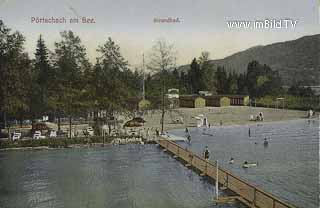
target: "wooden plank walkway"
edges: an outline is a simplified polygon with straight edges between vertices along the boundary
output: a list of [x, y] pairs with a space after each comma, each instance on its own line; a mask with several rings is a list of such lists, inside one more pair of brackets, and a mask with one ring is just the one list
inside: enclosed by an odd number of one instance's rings
[[[227, 189], [231, 190], [239, 196], [238, 200], [249, 207], [258, 208], [297, 208], [279, 199], [275, 196], [262, 190], [259, 188], [252, 185], [240, 178], [234, 175], [228, 171], [223, 169], [219, 167], [218, 177], [218, 181], [221, 185]], [[161, 137], [157, 142], [157, 143], [168, 152], [172, 153], [175, 157], [180, 159], [185, 162], [187, 167], [192, 167], [200, 171], [202, 175], [206, 175], [206, 176], [216, 180], [216, 168], [215, 164], [210, 162], [199, 156], [183, 148], [179, 145], [174, 142], [168, 140]]]

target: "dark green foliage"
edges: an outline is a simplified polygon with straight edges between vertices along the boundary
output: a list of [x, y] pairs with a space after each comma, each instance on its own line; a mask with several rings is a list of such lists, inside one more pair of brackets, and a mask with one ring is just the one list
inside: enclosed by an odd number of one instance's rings
[[201, 88], [201, 79], [200, 66], [197, 61], [196, 58], [194, 58], [190, 66], [190, 71], [188, 73], [189, 78], [190, 82], [190, 90], [192, 94], [194, 93], [198, 93]]
[[[120, 53], [120, 47], [109, 37], [105, 44], [99, 47], [97, 50], [100, 54], [96, 64], [93, 70], [93, 81], [92, 79], [94, 102], [94, 106], [96, 110], [106, 110], [111, 114], [108, 116], [113, 116], [115, 112], [122, 110], [125, 106], [125, 99], [131, 95], [132, 95], [132, 90], [128, 87], [130, 86], [123, 84], [131, 81], [137, 81], [135, 76], [140, 76], [136, 74], [134, 76], [128, 69], [128, 64], [127, 62]], [[133, 86], [134, 88], [137, 86]]]
[[31, 61], [28, 56], [24, 51], [23, 46], [25, 39], [19, 32], [11, 32], [11, 30], [5, 26], [3, 22], [0, 19], [0, 78], [1, 82], [0, 87], [0, 112], [6, 113], [6, 116], [10, 117], [21, 118], [29, 108], [28, 101], [28, 93], [30, 92], [31, 72]]
[[89, 70], [90, 64], [86, 56], [86, 51], [85, 47], [81, 43], [81, 39], [71, 31], [65, 31], [61, 33], [62, 40], [55, 43], [54, 65], [55, 69], [55, 81], [54, 79], [55, 86], [54, 93], [51, 97], [52, 105], [61, 112], [62, 111], [65, 115], [72, 116], [77, 114], [81, 110], [87, 107], [87, 101], [84, 96], [86, 92], [84, 88], [85, 84], [83, 74]]
[[290, 95], [304, 97], [313, 97], [314, 95], [314, 93], [310, 87], [300, 87], [299, 85], [295, 85], [291, 87], [288, 90], [288, 94]]
[[262, 107], [281, 108], [283, 107], [287, 109], [308, 110], [312, 109], [316, 111], [320, 111], [320, 101], [319, 97], [306, 97], [298, 96], [286, 95], [283, 97], [285, 101], [278, 101], [277, 103], [277, 96], [268, 96], [262, 97], [257, 99], [257, 106]]
[[278, 72], [271, 69], [269, 66], [260, 64], [256, 61], [253, 61], [248, 64], [247, 77], [247, 85], [249, 93], [251, 97], [262, 97], [268, 94], [271, 95], [275, 95], [283, 93], [281, 88], [282, 84], [281, 79]]
[[224, 68], [225, 67], [222, 67], [218, 66], [216, 71], [215, 73], [216, 81], [215, 79], [215, 84], [216, 90], [218, 94], [227, 94], [229, 90], [229, 86], [227, 74]]

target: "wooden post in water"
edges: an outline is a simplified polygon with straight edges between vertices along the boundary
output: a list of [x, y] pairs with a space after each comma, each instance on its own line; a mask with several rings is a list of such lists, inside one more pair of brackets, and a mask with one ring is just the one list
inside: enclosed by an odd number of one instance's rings
[[105, 129], [102, 130], [103, 134], [103, 147], [105, 144]]
[[218, 182], [219, 178], [218, 173], [219, 172], [218, 165], [218, 159], [216, 162], [216, 179], [215, 183], [216, 195], [216, 200], [218, 200], [219, 195], [218, 184], [219, 186]]

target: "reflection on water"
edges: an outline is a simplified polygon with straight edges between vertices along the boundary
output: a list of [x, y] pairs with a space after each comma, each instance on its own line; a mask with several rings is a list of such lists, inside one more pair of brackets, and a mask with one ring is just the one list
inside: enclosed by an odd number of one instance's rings
[[[300, 207], [318, 208], [319, 202], [318, 193], [319, 195], [319, 121], [298, 120], [294, 121], [271, 123], [266, 123], [262, 125], [238, 126], [215, 127], [208, 129], [201, 129], [195, 128], [190, 130], [192, 138], [190, 149], [200, 155], [207, 144], [211, 152], [211, 160], [218, 159], [220, 164], [225, 168], [258, 186]], [[258, 166], [254, 168], [244, 169], [241, 166], [244, 161], [253, 162], [258, 162]], [[184, 130], [175, 130], [170, 133], [182, 136], [185, 134]], [[234, 159], [234, 164], [227, 163], [232, 156]], [[264, 138], [268, 139], [268, 145], [264, 145]], [[249, 126], [251, 135], [249, 136]], [[180, 145], [186, 145], [184, 142]]]
[[[5, 152], [0, 152], [0, 207], [9, 208], [41, 207], [45, 208], [52, 207], [57, 208], [61, 207], [76, 208], [88, 207], [93, 208], [107, 207], [124, 208], [165, 208], [195, 208], [216, 207], [213, 203], [214, 189], [212, 185], [168, 155], [154, 145], [126, 145], [124, 146], [114, 146], [92, 149], [67, 149], [43, 151]], [[218, 207], [242, 207], [239, 205], [222, 205]]]

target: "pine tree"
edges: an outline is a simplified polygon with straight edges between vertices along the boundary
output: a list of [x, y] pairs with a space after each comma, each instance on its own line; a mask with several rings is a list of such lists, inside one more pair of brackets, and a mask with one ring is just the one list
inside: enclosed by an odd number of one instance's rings
[[209, 52], [204, 51], [199, 58], [200, 72], [200, 88], [201, 90], [212, 91], [215, 95], [216, 90], [214, 84], [214, 69], [212, 64], [210, 64], [209, 56], [210, 56]]
[[23, 114], [27, 111], [29, 107], [27, 101], [28, 93], [30, 90], [29, 86], [31, 74], [31, 62], [28, 56], [24, 51], [23, 46], [25, 39], [19, 32], [11, 32], [11, 29], [7, 28], [0, 19], [0, 78], [1, 82], [0, 87], [0, 110], [3, 114], [5, 126], [6, 126], [6, 121], [8, 116], [18, 117], [22, 118]]
[[40, 115], [48, 111], [48, 102], [50, 83], [52, 87], [53, 76], [50, 70], [51, 68], [49, 62], [48, 54], [48, 50], [43, 39], [41, 35], [38, 40], [35, 55], [34, 68], [32, 74], [32, 78], [31, 87], [32, 89], [30, 93], [30, 111], [32, 118], [32, 122], [35, 117]]
[[70, 130], [69, 128], [70, 138], [71, 134], [72, 117], [79, 114], [82, 110], [88, 108], [88, 103], [86, 97], [86, 91], [84, 87], [85, 85], [83, 82], [84, 78], [83, 77], [84, 72], [88, 70], [91, 66], [86, 56], [86, 51], [85, 47], [81, 43], [81, 39], [71, 31], [65, 31], [61, 33], [62, 40], [55, 43], [54, 65], [55, 69], [55, 83], [54, 96], [51, 97], [51, 105], [55, 107], [55, 108], [58, 113], [58, 117], [60, 117], [62, 113], [69, 116]]
[[201, 78], [200, 65], [198, 63], [196, 58], [194, 58], [190, 66], [190, 69], [188, 75], [190, 80], [189, 83], [191, 87], [191, 93], [198, 93], [200, 89], [201, 90], [200, 86]]
[[[116, 113], [124, 109], [125, 107], [125, 101], [129, 95], [129, 91], [128, 86], [123, 84], [127, 81], [128, 63], [125, 59], [120, 52], [120, 47], [109, 37], [107, 41], [102, 45], [98, 46], [97, 53], [98, 51], [100, 55], [94, 68], [95, 89], [94, 94], [95, 96], [96, 110], [106, 110], [108, 114], [108, 118], [114, 118]], [[108, 122], [109, 132], [111, 131], [110, 122]]]

